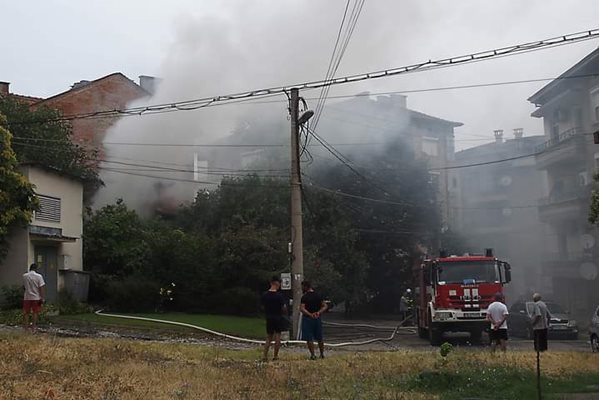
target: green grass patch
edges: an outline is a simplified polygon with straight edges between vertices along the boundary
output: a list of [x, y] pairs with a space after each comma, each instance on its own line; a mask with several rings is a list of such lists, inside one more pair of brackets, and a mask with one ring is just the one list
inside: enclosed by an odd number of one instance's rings
[[[443, 370], [425, 371], [418, 374], [405, 377], [404, 386], [415, 392], [424, 392], [439, 395], [442, 400], [455, 400], [467, 398], [494, 399], [537, 399], [536, 375], [534, 371], [503, 366], [490, 366], [477, 368], [467, 366], [460, 370]], [[594, 393], [599, 392], [599, 374], [576, 374], [559, 378], [541, 377], [542, 392], [545, 398], [556, 398], [557, 394], [570, 393]]]
[[[147, 314], [119, 314], [124, 315], [157, 319], [184, 323], [193, 325], [228, 334], [249, 338], [263, 338], [265, 335], [265, 324], [264, 319], [253, 317], [243, 317], [220, 315], [173, 313], [151, 313]], [[191, 328], [182, 327], [146, 321], [125, 319], [114, 317], [109, 317], [103, 316], [91, 314], [81, 314], [56, 317], [55, 322], [62, 322], [91, 325], [121, 327], [139, 329], [154, 329], [167, 331], [171, 330], [179, 332], [191, 332]]]

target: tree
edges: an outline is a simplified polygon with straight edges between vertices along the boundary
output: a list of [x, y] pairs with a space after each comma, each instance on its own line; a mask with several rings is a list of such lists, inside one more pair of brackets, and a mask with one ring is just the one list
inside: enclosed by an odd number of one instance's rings
[[94, 212], [88, 209], [84, 215], [83, 246], [84, 266], [89, 270], [101, 275], [116, 277], [122, 277], [140, 270], [145, 263], [148, 249], [144, 240], [144, 229], [143, 222], [135, 211], [130, 209], [119, 199], [116, 204], [108, 205]]
[[589, 222], [598, 226], [599, 222], [599, 172], [594, 177], [595, 186], [592, 191], [591, 200], [590, 210], [589, 215]]
[[35, 163], [50, 167], [62, 172], [82, 179], [84, 183], [85, 196], [87, 200], [102, 183], [95, 167], [97, 163], [97, 152], [83, 147], [73, 142], [70, 123], [60, 119], [61, 115], [59, 111], [45, 107], [33, 108], [8, 96], [0, 96], [0, 113], [6, 116], [6, 123], [14, 137], [12, 147], [19, 163]]
[[38, 207], [37, 199], [35, 198], [34, 187], [17, 169], [18, 163], [16, 156], [11, 146], [12, 134], [2, 126], [7, 122], [4, 117], [0, 113], [0, 261], [6, 256], [9, 245], [8, 241], [11, 228], [19, 226], [25, 227], [31, 220], [33, 213]]

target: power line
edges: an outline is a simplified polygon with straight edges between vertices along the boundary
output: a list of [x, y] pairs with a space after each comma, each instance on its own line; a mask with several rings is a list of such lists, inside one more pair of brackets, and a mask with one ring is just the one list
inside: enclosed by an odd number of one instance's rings
[[[98, 167], [98, 168], [107, 172], [149, 178], [158, 180], [169, 181], [184, 182], [205, 185], [228, 186], [235, 186], [239, 187], [248, 186], [245, 184], [238, 184], [227, 182], [219, 182], [199, 181], [191, 179], [178, 178], [172, 177], [167, 177], [145, 174], [116, 169], [106, 169], [102, 167]], [[274, 184], [252, 183], [252, 186], [270, 187], [283, 188], [287, 188], [287, 186], [282, 184], [280, 185]]]
[[409, 203], [392, 201], [386, 200], [377, 199], [363, 196], [355, 195], [340, 191], [328, 188], [316, 183], [313, 178], [305, 174], [302, 174], [306, 177], [310, 179], [311, 185], [321, 190], [337, 195], [350, 198], [363, 200], [373, 202], [393, 205], [413, 207], [422, 208], [427, 208], [426, 206]]
[[[335, 52], [337, 49], [338, 39], [335, 46], [325, 81], [330, 80], [336, 73], [352, 36], [359, 17], [361, 13], [365, 0], [355, 0], [353, 5], [351, 14], [349, 18], [349, 23], [345, 26], [344, 37], [339, 51], [335, 57]], [[331, 85], [327, 85], [322, 88], [321, 95], [318, 101], [315, 113], [313, 125], [315, 130], [321, 117]], [[342, 23], [340, 27], [340, 33], [342, 28], [350, 1], [348, 0]]]
[[165, 104], [134, 107], [126, 109], [107, 110], [36, 121], [23, 121], [10, 123], [10, 125], [29, 124], [33, 123], [66, 121], [83, 118], [112, 117], [123, 115], [150, 115], [157, 112], [183, 111], [194, 110], [211, 106], [215, 104], [286, 93], [292, 89], [309, 90], [321, 88], [327, 86], [339, 85], [406, 74], [411, 73], [455, 66], [515, 55], [594, 39], [599, 36], [599, 28], [586, 31], [563, 35], [542, 40], [509, 46], [460, 56], [434, 60], [430, 60], [411, 65], [330, 79], [326, 81], [313, 81], [290, 85], [266, 88], [236, 93], [176, 102]]

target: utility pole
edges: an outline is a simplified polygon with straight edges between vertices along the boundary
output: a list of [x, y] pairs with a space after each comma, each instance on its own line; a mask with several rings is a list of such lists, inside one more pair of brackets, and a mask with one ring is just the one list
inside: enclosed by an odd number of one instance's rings
[[300, 315], [300, 306], [302, 294], [301, 282], [303, 281], [303, 240], [302, 217], [301, 186], [300, 171], [299, 148], [299, 89], [291, 89], [289, 109], [290, 113], [291, 131], [291, 172], [290, 176], [291, 196], [291, 255], [292, 291], [293, 297], [292, 320], [292, 334], [295, 339], [299, 338]]

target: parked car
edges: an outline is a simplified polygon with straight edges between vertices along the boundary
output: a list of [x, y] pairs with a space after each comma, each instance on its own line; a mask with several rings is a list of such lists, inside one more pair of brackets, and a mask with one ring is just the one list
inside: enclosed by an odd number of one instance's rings
[[[545, 302], [551, 315], [549, 323], [549, 330], [548, 334], [549, 338], [571, 339], [575, 341], [578, 337], [578, 327], [576, 321], [569, 319], [569, 315], [557, 303], [551, 302]], [[531, 319], [532, 312], [534, 308], [534, 302], [516, 302], [510, 309], [508, 319], [508, 328], [512, 336], [523, 337], [533, 339], [533, 333]]]
[[598, 306], [592, 318], [590, 328], [589, 327], [591, 348], [593, 352], [599, 352], [599, 308]]

